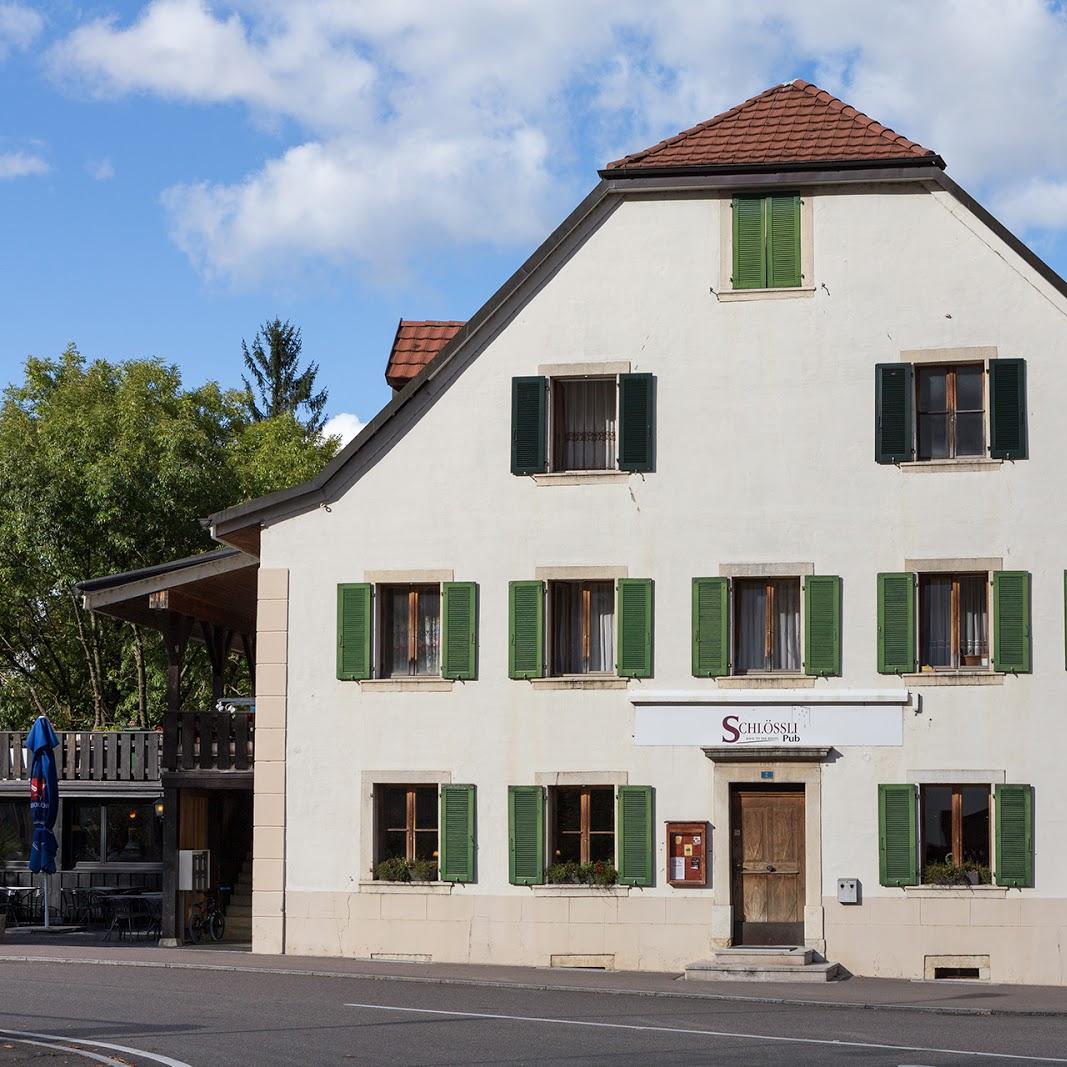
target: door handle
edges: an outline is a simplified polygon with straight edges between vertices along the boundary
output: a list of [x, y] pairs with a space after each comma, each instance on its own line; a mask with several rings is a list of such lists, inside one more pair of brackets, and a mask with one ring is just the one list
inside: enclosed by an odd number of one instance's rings
[[765, 869], [769, 872], [775, 872], [776, 870], [775, 866], [768, 864]]

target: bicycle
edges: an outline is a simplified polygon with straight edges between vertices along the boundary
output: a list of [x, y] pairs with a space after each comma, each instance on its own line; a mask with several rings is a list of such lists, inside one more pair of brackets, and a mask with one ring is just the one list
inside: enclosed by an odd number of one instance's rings
[[207, 936], [217, 943], [224, 938], [225, 928], [225, 918], [216, 893], [205, 894], [195, 906], [188, 923], [187, 929], [189, 940], [196, 945]]

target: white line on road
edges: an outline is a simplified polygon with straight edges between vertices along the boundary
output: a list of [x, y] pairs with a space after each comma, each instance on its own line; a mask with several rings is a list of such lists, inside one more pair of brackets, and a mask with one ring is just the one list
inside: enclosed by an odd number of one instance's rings
[[[165, 1067], [192, 1067], [188, 1063], [165, 1056], [118, 1044], [71, 1037], [5, 1029], [0, 1029], [0, 1038], [5, 1035], [17, 1040], [21, 1038], [33, 1038], [72, 1045], [84, 1045], [94, 1048], [129, 1054], [161, 1064]], [[111, 1063], [116, 1061], [106, 1060], [105, 1062]], [[81, 1051], [71, 1049], [68, 1051]]]
[[718, 1037], [760, 1041], [874, 1049], [904, 1052], [917, 1052], [1046, 1063], [1067, 1064], [1067, 1058], [1028, 1056], [1013, 1054], [838, 1040], [756, 1034], [661, 1026], [615, 1023], [547, 1017], [530, 1017], [370, 1004], [346, 1003], [346, 1007], [361, 1009], [436, 1015], [464, 1018], [550, 1024], [583, 1027]]
[[16, 1044], [39, 1047], [72, 1054], [85, 1059], [104, 1064], [108, 1067], [128, 1067], [128, 1063], [81, 1049], [77, 1049], [68, 1044], [57, 1043], [6, 1036], [3, 1040]]

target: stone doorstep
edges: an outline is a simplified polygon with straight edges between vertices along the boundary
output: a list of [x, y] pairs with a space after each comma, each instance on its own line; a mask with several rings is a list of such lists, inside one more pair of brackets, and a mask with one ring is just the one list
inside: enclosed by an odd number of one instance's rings
[[839, 964], [824, 962], [814, 962], [800, 966], [793, 964], [727, 963], [721, 963], [714, 960], [704, 960], [687, 965], [684, 978], [689, 981], [725, 981], [799, 983], [819, 983], [831, 981], [838, 976]]
[[813, 949], [793, 946], [735, 946], [715, 950], [714, 961], [726, 964], [746, 963], [752, 965], [807, 966], [815, 960], [815, 953]]

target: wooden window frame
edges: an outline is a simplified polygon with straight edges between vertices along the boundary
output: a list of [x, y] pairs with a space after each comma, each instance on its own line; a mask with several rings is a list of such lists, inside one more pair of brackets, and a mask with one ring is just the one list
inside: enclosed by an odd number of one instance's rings
[[[416, 843], [418, 834], [428, 835], [432, 832], [437, 839], [433, 854], [439, 859], [441, 823], [439, 804], [439, 786], [423, 784], [403, 784], [383, 783], [374, 787], [375, 797], [375, 821], [376, 825], [375, 846], [375, 864], [392, 857], [386, 856], [386, 834], [393, 832], [403, 832], [405, 836], [405, 854], [403, 858], [410, 862], [414, 862], [417, 854]], [[433, 831], [416, 828], [416, 805], [418, 791], [432, 791], [438, 799], [437, 826]], [[387, 790], [405, 790], [405, 825], [401, 827], [393, 827], [385, 825], [384, 811], [385, 805], [385, 794]]]
[[926, 799], [927, 789], [951, 789], [951, 832], [952, 842], [951, 851], [952, 861], [956, 867], [963, 865], [963, 831], [962, 792], [964, 788], [985, 788], [987, 792], [988, 839], [987, 844], [988, 864], [992, 870], [993, 862], [993, 839], [994, 831], [993, 786], [987, 783], [976, 782], [951, 784], [947, 783], [925, 783], [919, 786], [919, 806], [918, 810], [919, 826], [920, 882], [925, 877], [926, 863]]
[[[592, 836], [612, 838], [612, 860], [614, 864], [617, 846], [617, 814], [615, 810], [615, 787], [602, 786], [552, 786], [549, 791], [550, 806], [549, 806], [551, 835], [549, 843], [551, 862], [563, 862], [556, 857], [561, 837], [579, 837], [579, 863], [586, 864], [590, 863]], [[578, 831], [562, 831], [558, 825], [559, 809], [558, 801], [560, 794], [565, 792], [576, 792], [580, 794], [580, 823]], [[610, 793], [612, 800], [612, 829], [608, 831], [594, 831], [591, 827], [591, 801], [593, 791]]]
[[[562, 375], [551, 376], [547, 378], [548, 387], [546, 429], [546, 451], [547, 461], [546, 468], [549, 473], [595, 473], [619, 470], [620, 419], [619, 404], [619, 375], [600, 376]], [[576, 382], [601, 382], [611, 384], [614, 390], [615, 430], [615, 461], [612, 467], [588, 468], [572, 468], [562, 465], [561, 458], [563, 444], [560, 438], [560, 428], [557, 424], [557, 406], [561, 402], [556, 389], [565, 389], [567, 384]]]
[[[731, 579], [731, 597], [732, 601], [731, 620], [731, 673], [738, 676], [774, 674], [779, 675], [801, 675], [803, 671], [803, 581], [800, 576], [780, 575], [759, 578], [741, 577]], [[798, 638], [798, 657], [800, 665], [796, 668], [777, 668], [764, 666], [760, 668], [737, 668], [737, 657], [740, 627], [741, 598], [738, 594], [739, 587], [763, 584], [766, 597], [766, 613], [764, 621], [764, 659], [766, 664], [773, 659], [773, 649], [777, 635], [776, 614], [774, 610], [775, 584], [787, 581], [797, 582], [798, 599], [797, 616]]]
[[[916, 599], [918, 622], [916, 629], [918, 644], [917, 666], [920, 672], [961, 670], [970, 671], [987, 671], [992, 669], [991, 650], [991, 612], [990, 579], [988, 572], [923, 572], [918, 575], [918, 595]], [[933, 666], [922, 662], [925, 643], [925, 619], [924, 604], [929, 582], [935, 579], [951, 579], [950, 602], [950, 664], [946, 666]], [[985, 630], [986, 634], [984, 656], [961, 656], [960, 582], [961, 578], [981, 578], [985, 594]], [[978, 662], [964, 663], [963, 659], [970, 659]]]
[[[915, 364], [914, 369], [914, 456], [918, 462], [943, 462], [947, 459], [971, 462], [986, 457], [989, 445], [989, 377], [986, 362], [972, 362], [937, 364]], [[957, 442], [956, 417], [961, 413], [957, 406], [957, 387], [956, 378], [958, 370], [976, 370], [981, 374], [982, 386], [982, 406], [980, 410], [982, 426], [982, 442], [978, 453], [957, 456]], [[920, 459], [920, 431], [923, 414], [945, 415], [948, 419], [946, 438], [949, 456]], [[946, 410], [937, 412], [923, 411], [920, 404], [922, 376], [930, 372], [946, 372]], [[978, 409], [962, 409], [963, 414], [974, 414]]]
[[[547, 658], [550, 677], [612, 677], [616, 675], [615, 652], [617, 630], [611, 648], [612, 668], [604, 671], [590, 671], [588, 667], [591, 647], [591, 588], [593, 584], [612, 586], [612, 608], [613, 630], [617, 625], [618, 616], [617, 587], [612, 579], [549, 579], [547, 583], [546, 633], [548, 648]], [[581, 638], [582, 660], [586, 669], [578, 672], [562, 672], [556, 660], [556, 633], [555, 588], [564, 585], [578, 587], [581, 598]]]
[[[440, 634], [443, 623], [441, 616], [443, 595], [441, 583], [413, 583], [395, 582], [378, 584], [374, 589], [378, 603], [377, 611], [378, 653], [377, 659], [378, 677], [385, 679], [426, 678], [442, 678], [442, 666], [443, 648], [439, 648], [438, 667], [435, 673], [418, 673], [416, 669], [418, 658], [418, 633], [419, 597], [424, 592], [436, 590], [438, 595], [438, 625]], [[388, 626], [390, 593], [406, 588], [408, 592], [407, 623], [408, 644], [407, 671], [402, 673], [395, 668], [387, 674], [386, 659], [391, 643], [391, 631]]]

